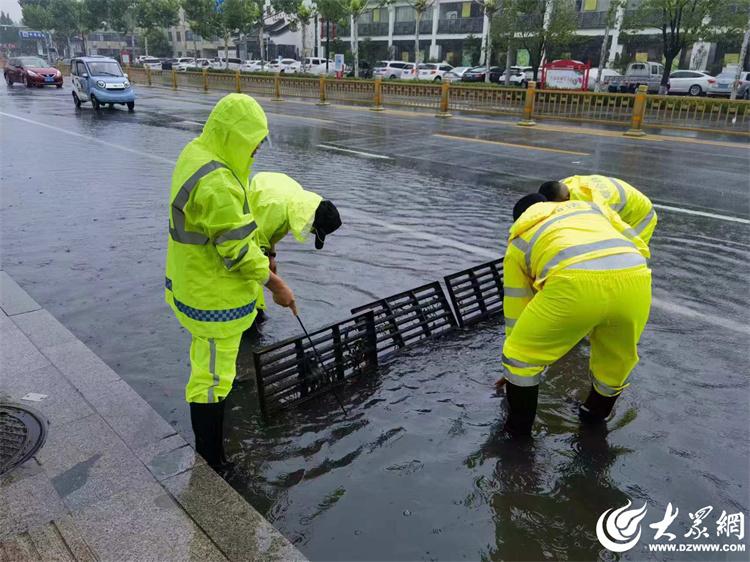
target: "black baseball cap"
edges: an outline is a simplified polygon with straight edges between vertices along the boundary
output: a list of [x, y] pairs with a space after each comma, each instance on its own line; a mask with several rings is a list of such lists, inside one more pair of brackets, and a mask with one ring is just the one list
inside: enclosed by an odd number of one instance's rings
[[315, 249], [322, 249], [324, 245], [325, 237], [338, 229], [342, 224], [339, 213], [335, 205], [330, 200], [323, 200], [319, 205], [316, 211], [312, 229], [315, 234]]

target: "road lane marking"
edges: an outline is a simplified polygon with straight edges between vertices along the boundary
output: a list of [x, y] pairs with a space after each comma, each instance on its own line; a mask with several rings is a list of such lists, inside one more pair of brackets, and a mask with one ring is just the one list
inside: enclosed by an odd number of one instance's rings
[[360, 151], [342, 148], [330, 145], [324, 144], [318, 144], [317, 147], [320, 148], [348, 153], [363, 156], [369, 158], [375, 159], [392, 160], [392, 158], [387, 156]]
[[721, 215], [713, 213], [683, 208], [675, 207], [656, 203], [652, 205], [657, 208], [680, 213], [711, 218], [744, 224], [750, 224], [750, 220], [726, 215]]
[[502, 142], [493, 140], [470, 137], [467, 137], [437, 133], [432, 136], [454, 140], [473, 142], [496, 145], [505, 146], [513, 148], [518, 148], [542, 151], [580, 156], [590, 156], [590, 153], [557, 149], [520, 144]]
[[36, 121], [16, 115], [0, 111], [0, 115], [15, 119], [76, 137], [85, 139], [90, 142], [95, 142], [102, 145], [111, 147], [115, 149], [150, 158], [173, 165], [175, 160], [129, 148], [118, 144], [112, 143], [93, 137], [90, 135], [79, 133], [51, 125], [41, 122]]

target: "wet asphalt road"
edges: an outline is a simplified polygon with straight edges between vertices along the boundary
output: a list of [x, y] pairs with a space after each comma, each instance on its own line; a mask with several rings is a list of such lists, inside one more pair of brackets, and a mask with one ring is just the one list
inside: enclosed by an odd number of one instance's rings
[[[490, 388], [498, 373], [502, 328], [494, 322], [403, 354], [372, 380], [346, 392], [351, 414], [346, 419], [326, 400], [262, 426], [251, 384], [240, 385], [231, 396], [231, 448], [242, 469], [232, 483], [313, 559], [584, 559], [614, 557], [598, 544], [593, 528], [600, 512], [632, 501], [650, 505], [649, 522], [660, 520], [668, 501], [680, 507], [682, 536], [690, 525], [686, 515], [705, 505], [747, 513], [750, 503], [748, 357], [749, 161], [747, 143], [731, 137], [634, 140], [606, 130], [566, 132], [546, 123], [531, 131], [507, 122], [478, 118], [443, 120], [407, 112], [372, 113], [365, 109], [319, 108], [310, 103], [261, 101], [268, 111], [274, 146], [261, 150], [255, 170], [284, 171], [344, 208], [345, 225], [319, 253], [291, 241], [280, 245], [280, 272], [295, 289], [308, 328], [344, 318], [350, 308], [502, 255], [513, 201], [542, 181], [579, 173], [604, 173], [628, 179], [658, 203], [682, 210], [659, 209], [660, 224], [652, 244], [655, 300], [651, 320], [642, 340], [641, 361], [606, 435], [581, 432], [575, 417], [576, 402], [586, 392], [586, 346], [579, 347], [549, 373], [542, 388], [537, 439], [525, 449], [495, 439], [503, 405]], [[179, 150], [197, 133], [218, 95], [140, 89], [136, 112], [74, 110], [69, 91], [14, 89], [0, 92], [2, 265], [25, 289], [95, 351], [176, 427], [189, 434], [187, 411], [182, 399], [189, 341], [162, 301], [169, 175]], [[262, 336], [266, 343], [297, 333], [296, 322], [284, 311], [274, 308]], [[633, 550], [625, 558], [640, 559], [663, 556]], [[240, 356], [240, 372], [248, 371], [248, 349]], [[339, 152], [318, 145], [346, 148], [366, 154]]]

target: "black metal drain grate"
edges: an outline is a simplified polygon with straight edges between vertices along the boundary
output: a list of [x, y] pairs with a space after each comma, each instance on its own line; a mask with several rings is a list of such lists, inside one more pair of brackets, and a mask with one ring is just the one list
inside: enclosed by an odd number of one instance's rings
[[465, 327], [493, 315], [501, 313], [503, 309], [503, 288], [502, 259], [485, 263], [463, 271], [446, 276], [444, 280], [460, 326]]
[[275, 411], [302, 403], [326, 392], [350, 378], [373, 370], [377, 367], [378, 359], [376, 352], [374, 314], [369, 312], [311, 332], [310, 336], [323, 364], [318, 361], [318, 357], [306, 337], [291, 338], [264, 348], [254, 353], [255, 371], [261, 411], [266, 416]]
[[0, 403], [0, 474], [4, 474], [26, 461], [38, 451], [45, 442], [47, 433], [47, 421], [42, 415], [21, 405], [4, 403]]
[[375, 328], [377, 335], [377, 346], [378, 356], [382, 359], [391, 355], [401, 348], [406, 347], [424, 339], [440, 335], [450, 331], [456, 327], [456, 320], [451, 310], [446, 297], [438, 281], [385, 298], [363, 306], [352, 309], [352, 315], [371, 310], [375, 315]]

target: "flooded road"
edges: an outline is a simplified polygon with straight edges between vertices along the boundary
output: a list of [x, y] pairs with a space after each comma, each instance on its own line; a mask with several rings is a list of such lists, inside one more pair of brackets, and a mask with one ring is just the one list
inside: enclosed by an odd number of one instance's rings
[[[288, 241], [279, 247], [279, 270], [295, 290], [308, 329], [347, 317], [349, 309], [502, 255], [513, 202], [541, 181], [579, 173], [601, 172], [626, 178], [660, 204], [679, 207], [681, 212], [659, 210], [659, 225], [652, 244], [655, 303], [640, 349], [641, 361], [606, 433], [582, 431], [576, 418], [577, 404], [588, 389], [586, 345], [581, 346], [548, 372], [542, 387], [534, 442], [525, 446], [504, 442], [499, 432], [505, 405], [494, 393], [503, 335], [499, 320], [436, 340], [399, 355], [375, 376], [342, 392], [350, 414], [345, 418], [331, 398], [261, 423], [252, 382], [240, 384], [230, 396], [229, 452], [242, 468], [231, 483], [313, 560], [612, 559], [599, 543], [594, 529], [600, 513], [628, 502], [649, 505], [648, 523], [658, 521], [671, 501], [682, 513], [671, 529], [682, 538], [691, 524], [687, 514], [709, 504], [718, 512], [749, 511], [748, 283], [750, 248], [747, 147], [741, 143], [635, 142], [618, 136], [578, 135], [572, 139], [563, 133], [399, 113], [384, 115], [299, 104], [262, 102], [269, 112], [274, 147], [260, 151], [256, 170], [284, 171], [339, 204], [345, 224], [320, 251]], [[171, 315], [162, 298], [167, 193], [173, 162], [183, 145], [198, 133], [215, 97], [143, 90], [136, 112], [73, 110], [69, 92], [14, 90], [0, 93], [2, 264], [28, 292], [94, 350], [166, 418], [189, 437], [190, 428], [183, 396], [189, 339]], [[273, 307], [261, 341], [269, 343], [298, 333], [296, 322], [287, 312]], [[506, 144], [463, 143], [437, 135], [482, 135]], [[244, 343], [239, 370], [248, 375], [252, 342]], [[660, 559], [664, 556], [635, 549], [622, 556], [627, 559]], [[371, 157], [327, 150], [320, 144], [363, 151]]]

